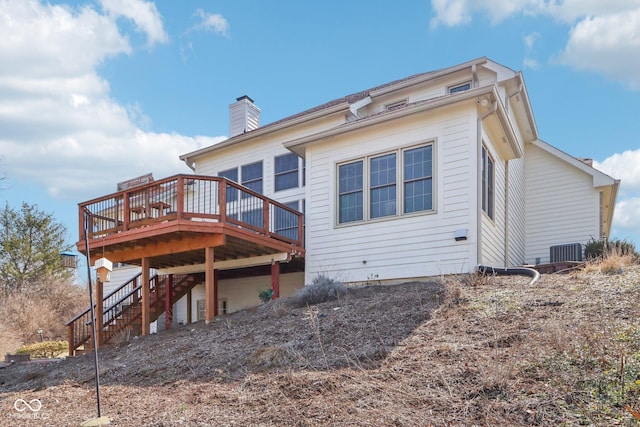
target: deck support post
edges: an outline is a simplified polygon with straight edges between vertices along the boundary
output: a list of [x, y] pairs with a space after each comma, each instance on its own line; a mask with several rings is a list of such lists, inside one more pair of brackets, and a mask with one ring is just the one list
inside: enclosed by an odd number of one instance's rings
[[104, 285], [98, 276], [96, 279], [96, 288], [95, 303], [96, 307], [95, 312], [96, 320], [96, 347], [99, 348], [103, 345], [104, 341], [104, 301]]
[[216, 314], [217, 284], [215, 280], [214, 261], [214, 247], [207, 247], [205, 250], [205, 322], [208, 323], [214, 319]]
[[188, 324], [192, 323], [192, 291], [190, 288], [187, 293], [187, 309], [186, 320], [186, 324]]
[[169, 274], [167, 278], [165, 300], [165, 329], [170, 329], [172, 321], [172, 292], [174, 283], [173, 282], [173, 274]]
[[142, 305], [141, 320], [141, 335], [148, 335], [150, 332], [150, 259], [146, 257], [141, 260], [142, 273], [141, 280], [142, 299], [141, 300]]
[[277, 261], [273, 261], [271, 265], [271, 285], [273, 290], [273, 294], [272, 299], [274, 300], [280, 297], [280, 263]]

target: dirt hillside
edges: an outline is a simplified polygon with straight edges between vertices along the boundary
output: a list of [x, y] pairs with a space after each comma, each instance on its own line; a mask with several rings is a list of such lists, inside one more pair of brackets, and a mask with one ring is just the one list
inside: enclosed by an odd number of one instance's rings
[[[635, 425], [634, 410], [640, 410], [640, 266], [626, 266], [613, 275], [596, 270], [562, 275], [545, 275], [539, 283], [529, 287], [527, 278], [466, 276], [437, 282], [355, 288], [336, 300], [308, 307], [296, 308], [282, 300], [220, 318], [211, 324], [197, 323], [146, 337], [134, 338], [100, 351], [100, 368], [102, 411], [115, 426], [152, 425], [333, 426], [610, 425]], [[77, 425], [97, 415], [92, 358], [85, 356], [56, 362], [13, 365], [0, 370], [0, 425]], [[41, 408], [35, 412], [23, 406], [20, 400], [41, 402]]]

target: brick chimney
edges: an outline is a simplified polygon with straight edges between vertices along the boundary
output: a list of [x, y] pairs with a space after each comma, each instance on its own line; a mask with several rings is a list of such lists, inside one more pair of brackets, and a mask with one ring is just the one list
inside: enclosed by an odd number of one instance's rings
[[260, 109], [256, 106], [254, 104], [252, 99], [246, 95], [236, 98], [236, 102], [229, 106], [230, 116], [230, 138], [255, 129], [259, 127], [260, 113]]

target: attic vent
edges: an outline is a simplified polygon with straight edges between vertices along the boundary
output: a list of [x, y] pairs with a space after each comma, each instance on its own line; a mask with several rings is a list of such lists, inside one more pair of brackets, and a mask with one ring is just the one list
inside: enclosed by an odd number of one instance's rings
[[550, 262], [552, 263], [570, 261], [583, 261], [583, 256], [582, 245], [579, 243], [573, 243], [571, 244], [567, 244], [552, 246], [550, 248]]
[[407, 99], [385, 105], [385, 109], [388, 111], [392, 111], [403, 107], [407, 105]]
[[451, 85], [448, 89], [448, 93], [450, 94], [454, 94], [460, 92], [466, 91], [471, 89], [471, 81], [452, 86]]

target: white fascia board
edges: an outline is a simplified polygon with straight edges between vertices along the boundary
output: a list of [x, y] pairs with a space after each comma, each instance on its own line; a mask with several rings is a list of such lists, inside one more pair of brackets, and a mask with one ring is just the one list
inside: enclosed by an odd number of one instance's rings
[[[252, 267], [264, 265], [269, 265], [275, 262], [287, 262], [291, 259], [291, 255], [287, 253], [278, 253], [274, 254], [254, 257], [229, 260], [225, 261], [218, 261], [214, 262], [214, 270], [227, 270], [231, 269]], [[204, 262], [203, 264], [197, 264], [185, 266], [174, 267], [162, 269], [158, 269], [158, 274], [189, 274], [203, 272], [206, 270]]]
[[495, 102], [497, 103], [497, 107], [495, 113], [503, 128], [505, 133], [505, 136], [509, 145], [514, 158], [521, 158], [524, 154], [518, 143], [517, 137], [511, 121], [504, 105], [500, 97], [497, 96], [497, 90], [494, 90]]
[[178, 156], [181, 161], [188, 161], [209, 153], [250, 140], [254, 138], [294, 126], [329, 115], [349, 111], [350, 105], [346, 102], [320, 110], [272, 125], [267, 124], [252, 131], [226, 140], [204, 148]]
[[533, 145], [577, 168], [587, 174], [592, 176], [593, 180], [593, 187], [596, 188], [604, 186], [616, 185], [617, 180], [606, 174], [586, 164], [572, 156], [549, 144], [537, 138], [536, 140], [532, 141]]
[[527, 117], [531, 127], [532, 133], [531, 139], [535, 140], [539, 138], [539, 135], [529, 96], [525, 81], [521, 72], [518, 72], [516, 77], [519, 79], [519, 83], [522, 85], [522, 89], [520, 92]]

